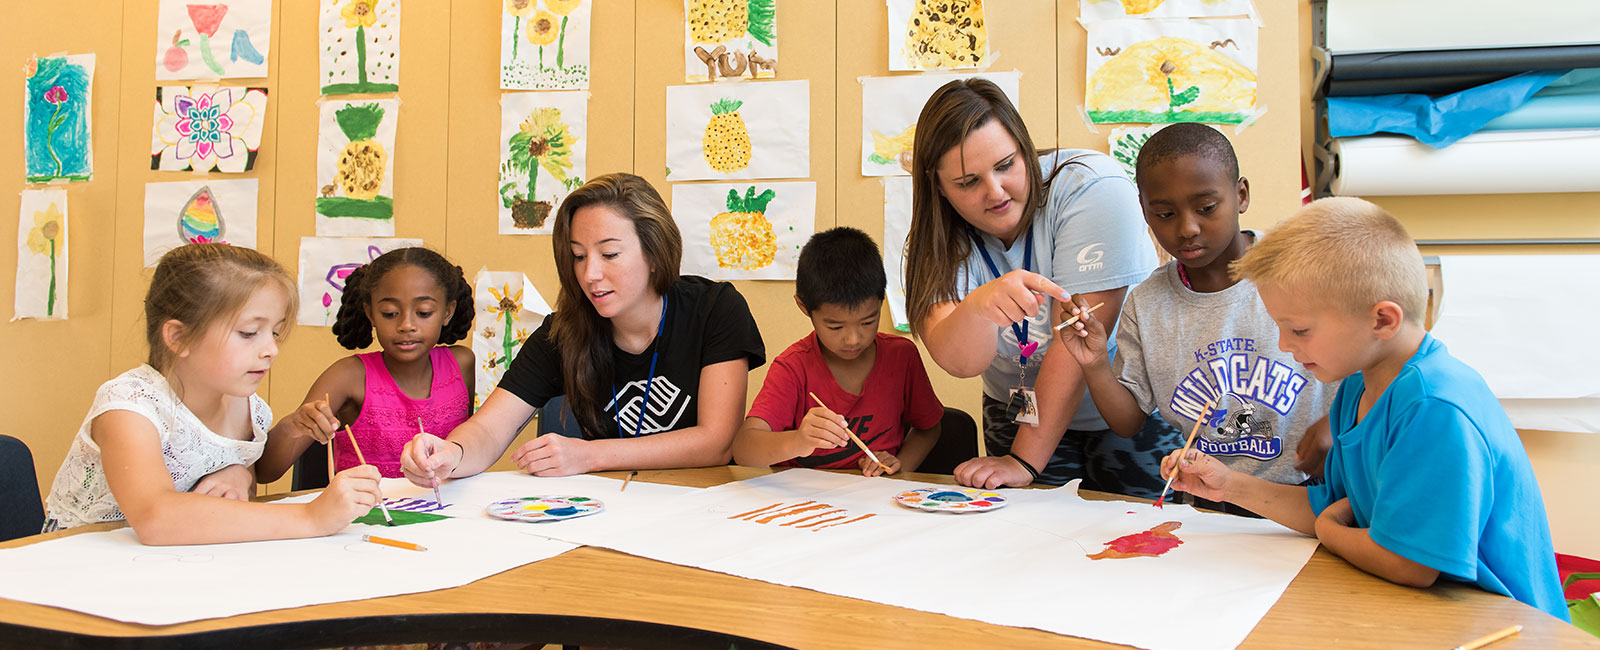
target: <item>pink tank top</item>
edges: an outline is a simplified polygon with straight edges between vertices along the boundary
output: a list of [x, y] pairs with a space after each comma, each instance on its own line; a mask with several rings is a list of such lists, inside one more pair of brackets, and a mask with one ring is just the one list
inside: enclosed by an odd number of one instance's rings
[[[351, 428], [368, 463], [378, 468], [384, 477], [402, 477], [400, 458], [404, 447], [418, 432], [418, 417], [428, 433], [444, 438], [469, 417], [470, 399], [457, 362], [446, 345], [432, 348], [429, 357], [434, 373], [428, 398], [414, 399], [406, 395], [397, 385], [384, 364], [381, 351], [357, 355], [365, 368], [365, 387], [361, 412]], [[342, 471], [360, 464], [347, 436], [341, 435], [334, 438], [336, 470]]]

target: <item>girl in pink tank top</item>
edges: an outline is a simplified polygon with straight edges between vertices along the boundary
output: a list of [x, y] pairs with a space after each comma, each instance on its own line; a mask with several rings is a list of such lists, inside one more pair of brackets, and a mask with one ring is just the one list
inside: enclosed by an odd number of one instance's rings
[[472, 290], [461, 269], [433, 250], [417, 247], [393, 250], [354, 270], [345, 280], [338, 317], [332, 328], [340, 344], [351, 351], [366, 348], [376, 339], [382, 351], [357, 354], [335, 361], [312, 385], [300, 407], [279, 421], [268, 434], [266, 449], [256, 468], [258, 482], [275, 481], [314, 442], [332, 442], [336, 471], [361, 464], [343, 428], [348, 425], [368, 463], [377, 467], [384, 477], [401, 477], [400, 456], [405, 444], [422, 430], [444, 438], [469, 416], [474, 385], [474, 356], [469, 347], [451, 344], [470, 336], [474, 310]]

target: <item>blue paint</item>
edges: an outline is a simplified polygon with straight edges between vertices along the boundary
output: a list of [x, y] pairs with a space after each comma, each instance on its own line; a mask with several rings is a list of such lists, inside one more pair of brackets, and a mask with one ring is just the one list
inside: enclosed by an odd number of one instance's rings
[[[89, 68], [66, 57], [38, 58], [37, 72], [27, 79], [24, 117], [26, 173], [28, 182], [43, 182], [58, 178], [86, 181], [92, 174], [92, 161], [90, 147], [90, 113], [88, 104], [92, 74]], [[59, 87], [67, 94], [64, 102], [52, 103], [45, 97], [54, 87]]]
[[564, 517], [575, 515], [580, 511], [577, 508], [569, 506], [564, 507], [554, 508], [544, 511], [547, 516]]
[[244, 29], [237, 29], [233, 35], [230, 56], [230, 61], [236, 62], [241, 58], [250, 63], [259, 65], [265, 60], [250, 40], [250, 36]]

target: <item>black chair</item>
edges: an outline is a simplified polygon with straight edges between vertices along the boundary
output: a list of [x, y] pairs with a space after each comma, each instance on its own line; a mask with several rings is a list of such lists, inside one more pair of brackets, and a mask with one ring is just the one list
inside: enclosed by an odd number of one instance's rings
[[32, 455], [26, 444], [12, 436], [0, 435], [0, 542], [40, 533], [45, 516]]
[[548, 401], [540, 411], [538, 418], [538, 434], [554, 433], [560, 435], [573, 438], [583, 438], [582, 433], [579, 425], [570, 407], [566, 405], [564, 396], [556, 396]]
[[327, 444], [312, 442], [309, 446], [295, 462], [292, 468], [291, 490], [295, 491], [326, 488], [329, 484], [328, 475], [328, 461]]
[[953, 474], [954, 468], [967, 460], [978, 456], [977, 426], [973, 418], [965, 412], [954, 408], [946, 407], [941, 422], [940, 437], [927, 457], [918, 468], [917, 472], [941, 474]]

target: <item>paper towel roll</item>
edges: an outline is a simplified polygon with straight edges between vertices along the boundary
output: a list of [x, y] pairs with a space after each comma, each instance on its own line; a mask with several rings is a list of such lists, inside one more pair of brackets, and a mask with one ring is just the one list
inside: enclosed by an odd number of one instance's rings
[[1406, 136], [1371, 136], [1335, 139], [1330, 149], [1337, 159], [1337, 173], [1330, 187], [1335, 194], [1356, 196], [1576, 192], [1600, 191], [1600, 129], [1575, 129], [1479, 132], [1438, 151]]

